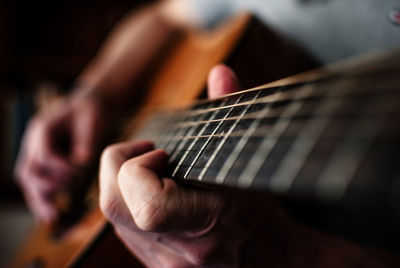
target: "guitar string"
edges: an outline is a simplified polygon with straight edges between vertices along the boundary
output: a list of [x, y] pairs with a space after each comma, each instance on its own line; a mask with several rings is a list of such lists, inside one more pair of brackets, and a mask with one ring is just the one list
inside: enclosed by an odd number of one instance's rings
[[[210, 136], [209, 134], [208, 136]], [[233, 134], [233, 133], [232, 132], [232, 134]], [[213, 135], [212, 134], [212, 136], [213, 136]], [[231, 136], [232, 136], [232, 135], [231, 134]]]
[[[279, 90], [272, 90], [269, 88], [262, 88], [256, 90], [263, 91], [274, 91], [268, 95], [260, 98], [254, 102], [250, 101], [240, 102], [236, 104], [226, 105], [204, 109], [199, 109], [191, 110], [191, 107], [187, 110], [178, 110], [175, 112], [185, 115], [190, 116], [210, 112], [212, 112], [216, 110], [227, 109], [232, 107], [249, 105], [253, 103], [254, 104], [260, 104], [271, 103], [267, 100], [274, 99], [274, 95], [279, 92], [283, 93], [282, 96], [287, 98], [275, 100], [275, 102], [297, 101], [301, 101], [305, 99], [321, 98], [332, 97], [344, 97], [362, 94], [366, 94], [376, 93], [378, 96], [392, 89], [397, 90], [396, 84], [395, 82], [400, 79], [396, 77], [393, 79], [396, 81], [386, 81], [388, 85], [385, 87], [372, 84], [365, 83], [363, 87], [359, 86], [350, 88], [346, 87], [342, 88], [335, 88], [335, 91], [330, 90], [336, 83], [340, 82], [340, 80], [335, 83], [322, 86], [317, 84], [318, 87], [315, 93], [310, 95], [305, 98], [292, 98], [296, 91], [306, 90], [303, 88], [309, 84], [306, 84], [297, 88], [292, 88], [291, 91], [285, 91], [281, 92], [280, 90], [284, 90], [285, 86], [280, 87]], [[207, 102], [211, 104], [216, 102], [212, 100]], [[240, 94], [246, 94], [246, 92]], [[237, 97], [241, 96], [239, 94]], [[349, 94], [347, 93], [352, 92]]]
[[[188, 154], [186, 151], [185, 153], [181, 158], [178, 163], [178, 165], [184, 162]], [[194, 146], [195, 146], [196, 142], [198, 138], [195, 138], [191, 143], [189, 146], [189, 150], [190, 149]], [[206, 123], [201, 129], [199, 133], [201, 134], [206, 131], [207, 125]], [[177, 166], [171, 175], [173, 176], [177, 173], [179, 168]], [[211, 119], [212, 119], [217, 116], [218, 111], [216, 111], [212, 114]], [[214, 131], [217, 131], [218, 127], [219, 126], [217, 126], [212, 134], [216, 132]], [[225, 118], [229, 115], [229, 111], [225, 116], [224, 118]], [[241, 99], [239, 98], [237, 101], [238, 101]], [[222, 124], [221, 122], [220, 124]]]
[[[233, 93], [227, 96], [228, 98], [233, 97], [239, 96], [240, 94], [244, 94], [249, 93], [260, 90], [261, 91], [270, 91], [271, 95], [277, 92], [287, 92], [292, 90], [296, 90], [296, 91], [302, 87], [313, 84], [324, 84], [333, 82], [332, 84], [339, 82], [342, 80], [354, 80], [359, 81], [361, 77], [365, 83], [363, 84], [376, 88], [376, 83], [368, 83], [367, 79], [372, 79], [370, 80], [376, 81], [376, 76], [385, 82], [389, 81], [390, 78], [395, 81], [390, 81], [390, 84], [394, 85], [398, 84], [399, 79], [398, 75], [397, 70], [387, 69], [386, 70], [382, 70], [373, 74], [367, 72], [365, 73], [354, 73], [354, 72], [350, 74], [346, 73], [339, 74], [331, 73], [326, 73], [324, 77], [318, 77], [311, 80], [305, 80], [284, 85], [271, 86], [265, 85]], [[225, 98], [223, 95], [220, 99], [214, 100], [201, 100], [197, 101], [194, 105], [202, 105], [211, 103]], [[358, 87], [352, 88], [357, 90], [360, 88]], [[389, 76], [389, 79], [388, 78], [384, 76]], [[318, 90], [324, 90], [322, 88]]]
[[[178, 120], [181, 118], [185, 118], [184, 111], [177, 110], [173, 112], [168, 112], [174, 115], [158, 115], [157, 113], [149, 115], [148, 121], [152, 122], [157, 121], [165, 121], [167, 120], [173, 124], [172, 126], [167, 126], [172, 129], [177, 128], [186, 127], [188, 126], [212, 122], [217, 122], [221, 119], [209, 120], [196, 120], [183, 122], [183, 120]], [[311, 102], [322, 101], [327, 98], [346, 98], [355, 97], [353, 98], [362, 97], [371, 97], [375, 96], [375, 94], [368, 94], [370, 93], [357, 95], [351, 94], [344, 95], [338, 96], [322, 96], [321, 98], [317, 98], [313, 97], [293, 100], [293, 102], [297, 102], [306, 101]], [[158, 130], [150, 130], [150, 126], [138, 132], [135, 136], [140, 136], [147, 137], [151, 135]], [[376, 95], [377, 96], [387, 95], [390, 102], [389, 95], [396, 95], [400, 94], [399, 92], [388, 90], [384, 91], [376, 91]], [[115, 120], [113, 125], [118, 125], [126, 124], [132, 117], [127, 116], [125, 117], [121, 117]], [[258, 102], [259, 105], [272, 104], [271, 111], [272, 112], [277, 109], [282, 109], [285, 105], [273, 106], [278, 102]], [[245, 119], [255, 119], [250, 115], [256, 115], [257, 112], [261, 112], [262, 110], [249, 113], [242, 118]], [[238, 116], [231, 116], [233, 117], [226, 118], [226, 120], [236, 120]], [[240, 104], [235, 106], [241, 106]]]
[[[365, 90], [365, 86], [367, 86], [379, 95], [380, 94], [385, 93], [381, 90], [387, 91], [395, 86], [400, 79], [400, 77], [393, 75], [387, 79], [383, 79], [384, 87], [381, 82], [377, 87], [376, 83], [369, 83], [365, 82], [364, 85], [349, 89], [349, 88], [342, 90], [353, 91], [359, 92], [356, 94], [363, 94]], [[267, 97], [277, 93], [273, 91], [282, 90], [284, 94], [292, 94], [292, 90], [294, 91], [301, 90], [301, 87], [308, 84], [321, 82], [324, 83], [328, 82], [333, 79], [319, 79], [306, 82], [301, 82], [287, 85], [271, 87], [267, 87], [255, 88], [254, 91], [258, 90], [263, 91], [269, 91], [272, 93], [265, 97]], [[180, 109], [176, 110], [158, 110], [147, 114], [151, 117], [156, 117], [161, 115], [164, 117], [173, 117], [178, 115], [183, 116], [193, 112], [190, 108], [183, 110]], [[114, 120], [115, 126], [123, 125], [127, 122], [132, 119], [131, 115], [127, 115]], [[197, 105], [202, 104], [211, 104], [217, 102], [214, 100], [205, 100], [203, 101], [198, 101]], [[338, 79], [353, 79], [359, 77], [360, 75], [355, 76], [345, 77], [338, 77]], [[250, 89], [249, 91], [237, 92], [238, 95], [247, 93], [253, 91]], [[321, 96], [322, 91], [318, 91], [317, 96]], [[202, 109], [205, 113], [209, 109]], [[347, 94], [342, 94], [343, 97], [347, 96]], [[219, 109], [223, 109], [226, 107], [219, 107]], [[242, 104], [239, 102], [238, 106]], [[321, 87], [321, 90], [325, 89]], [[196, 103], [192, 105], [196, 106]], [[373, 78], [369, 77], [365, 77], [368, 78]], [[353, 95], [354, 93], [349, 95]]]
[[[292, 102], [301, 101], [314, 101], [319, 99], [323, 100], [328, 98], [343, 97], [359, 97], [361, 93], [361, 95], [367, 95], [372, 92], [365, 92], [366, 90], [357, 93], [353, 92], [349, 95], [348, 92], [343, 92], [339, 95], [340, 90], [336, 90], [333, 94], [327, 94], [322, 92], [318, 92], [318, 94], [314, 94], [306, 98], [295, 98], [288, 96], [287, 92], [283, 92], [283, 95], [286, 95], [286, 98], [280, 98], [280, 99], [271, 103], [274, 104], [279, 102], [283, 102], [289, 100]], [[210, 123], [214, 121], [190, 121], [183, 123], [179, 122], [171, 128], [187, 127], [185, 125], [189, 126]], [[215, 111], [217, 109], [222, 109], [234, 106], [242, 106], [249, 105], [253, 104], [248, 101], [233, 105], [217, 107], [215, 107], [208, 109], [202, 109], [203, 112], [211, 111]], [[279, 91], [265, 97], [260, 98], [253, 103], [258, 104], [272, 104], [269, 102], [263, 102], [269, 99], [273, 99]], [[254, 119], [253, 116], [257, 114], [257, 111], [243, 116], [243, 119]], [[373, 87], [374, 91], [373, 92], [381, 95], [386, 92], [389, 87], [383, 87], [387, 90], [385, 92], [381, 91], [377, 91], [376, 87]], [[173, 122], [174, 119], [171, 120], [171, 116], [166, 116], [163, 113], [163, 117], [167, 117], [168, 121]], [[236, 120], [238, 116], [233, 116], [235, 117], [226, 118], [226, 120]], [[272, 109], [279, 109], [285, 105], [280, 105], [276, 107], [272, 107]], [[304, 87], [293, 91], [295, 93], [304, 89]], [[178, 114], [179, 118], [183, 118], [182, 112]], [[170, 115], [170, 113], [174, 114], [176, 112], [167, 111]], [[328, 93], [332, 93], [330, 89], [328, 88]], [[394, 81], [389, 81], [392, 86]], [[361, 88], [364, 89], [364, 87], [355, 87], [359, 89]], [[346, 90], [350, 88], [346, 87], [343, 89]], [[214, 122], [218, 122], [220, 120], [215, 120]], [[292, 91], [289, 95], [293, 95]], [[264, 89], [260, 89], [259, 92], [260, 92]], [[208, 103], [212, 105], [212, 102]], [[283, 86], [279, 88], [284, 88]], [[243, 94], [238, 96], [243, 96]]]
[[[205, 165], [202, 169], [198, 177], [198, 181], [202, 180], [208, 169], [212, 164], [217, 155], [224, 145], [227, 139], [230, 135], [235, 129], [236, 125], [240, 122], [240, 118], [236, 119], [233, 124], [226, 133], [226, 135], [219, 143]], [[259, 91], [252, 99], [253, 103], [255, 101], [261, 92]], [[249, 107], [249, 105], [246, 109], [241, 112], [239, 116], [243, 116]], [[210, 138], [207, 140], [209, 141], [212, 139]], [[217, 179], [216, 182], [220, 182]]]
[[[345, 133], [345, 138], [338, 144], [334, 153], [330, 159], [322, 173], [318, 178], [315, 189], [318, 196], [330, 201], [336, 201], [342, 198], [350, 184], [352, 179], [361, 163], [363, 157], [367, 152], [374, 140], [379, 135], [379, 131], [384, 123], [384, 120], [367, 120], [364, 118], [360, 117], [349, 131]], [[360, 132], [369, 135], [365, 142], [352, 143], [350, 137]], [[390, 110], [397, 107], [398, 103], [394, 98], [391, 102], [382, 103], [379, 99], [374, 101], [381, 105], [383, 109]]]
[[[306, 100], [315, 99], [322, 99], [330, 97], [350, 97], [354, 96], [355, 97], [361, 94], [367, 94], [376, 92], [378, 96], [384, 93], [384, 92], [379, 91], [375, 88], [373, 88], [372, 91], [352, 92], [354, 94], [339, 94], [340, 92], [339, 90], [335, 92], [328, 92], [334, 94], [327, 94], [327, 92], [320, 92], [306, 97], [307, 98], [293, 98], [291, 95], [293, 94], [284, 94], [286, 98], [277, 99], [272, 102], [268, 100], [274, 99], [274, 95], [278, 93], [277, 92], [267, 96], [260, 98], [254, 102], [248, 101], [236, 104], [215, 107], [207, 109], [201, 109], [181, 111], [184, 115], [191, 116], [211, 112], [218, 110], [228, 109], [234, 107], [253, 105], [260, 104], [266, 104], [284, 102], [302, 101]], [[297, 91], [304, 90], [302, 88]], [[347, 91], [342, 93], [348, 93]]]
[[[257, 111], [251, 112], [241, 117], [239, 116], [234, 116], [223, 119], [218, 119], [199, 121], [198, 121], [177, 122], [173, 127], [174, 128], [183, 128], [195, 126], [208, 123], [214, 123], [222, 121], [226, 121], [237, 120], [238, 118], [245, 119], [254, 119], [258, 118], [258, 114], [262, 113], [263, 112], [265, 108], [264, 108]], [[300, 118], [309, 117], [316, 117], [330, 116], [333, 115], [327, 112], [321, 112], [316, 114], [311, 112], [309, 113], [300, 112], [294, 117], [302, 117]], [[278, 113], [274, 109], [278, 108], [282, 108], [284, 106], [281, 106], [277, 107], [272, 107], [267, 110], [270, 110], [270, 113]], [[264, 118], [267, 119], [275, 119], [280, 117], [278, 116], [272, 116], [267, 114]], [[379, 115], [379, 110], [377, 113], [371, 114], [369, 113], [364, 115], [370, 116]], [[348, 116], [352, 116], [352, 114], [346, 113], [346, 111], [341, 111], [342, 114]], [[355, 114], [353, 115], [358, 115], [359, 114]]]
[[[203, 143], [199, 153], [196, 155], [192, 162], [193, 166], [197, 161], [212, 138], [210, 137]], [[218, 145], [211, 156], [210, 157], [208, 163], [213, 161], [214, 156], [219, 153], [218, 152], [220, 147], [224, 142], [224, 138]], [[207, 170], [203, 168], [200, 173], [197, 180], [201, 180], [204, 174]], [[218, 127], [214, 128], [213, 133], [212, 131], [211, 135], [216, 133], [221, 126], [223, 122], [222, 122], [218, 124]], [[229, 135], [229, 134], [235, 127], [235, 122], [231, 127], [226, 134]], [[185, 173], [184, 178], [186, 178], [190, 172], [191, 170], [192, 169], [187, 169]], [[254, 101], [257, 98], [260, 93], [261, 92], [257, 92], [257, 93], [253, 98]], [[232, 111], [232, 108], [225, 116], [227, 118]], [[241, 95], [237, 100], [238, 103], [244, 95]], [[241, 112], [243, 113], [247, 110], [245, 110]]]
[[[183, 140], [180, 142], [176, 143], [172, 150], [173, 152], [171, 155], [171, 161], [174, 161], [175, 159], [178, 155], [178, 153], [176, 153], [177, 150], [181, 148], [185, 148], [183, 147], [186, 146], [186, 142], [188, 141]], [[196, 127], [193, 127], [193, 128], [188, 129], [188, 135], [190, 132], [190, 136], [194, 131], [195, 133]], [[198, 116], [201, 117], [198, 119], [202, 120], [205, 118], [207, 114], [203, 114]], [[215, 113], [210, 115], [212, 117], [216, 116], [217, 112], [213, 112]], [[228, 100], [224, 100], [225, 103]], [[181, 132], [181, 130], [178, 131]], [[172, 140], [173, 139], [169, 140], [172, 141]]]
[[[220, 134], [218, 133], [211, 135], [189, 135], [175, 136], [177, 135], [167, 136], [161, 135], [154, 137], [161, 141], [164, 140], [178, 141], [181, 140], [187, 140], [199, 138], [207, 138], [211, 137], [220, 138], [226, 136], [225, 132]], [[350, 115], [342, 116], [335, 116], [331, 114], [323, 117], [317, 117], [313, 116], [307, 117], [298, 117], [294, 116], [285, 118], [286, 117], [274, 117], [274, 119], [281, 119], [290, 121], [294, 121], [297, 119], [305, 120], [312, 119], [316, 119], [334, 116], [332, 120], [341, 121], [337, 119], [349, 119]], [[269, 131], [270, 127], [265, 127], [267, 126], [263, 125], [257, 129], [251, 137], [263, 137]], [[382, 115], [361, 115], [363, 117], [373, 118], [380, 117], [387, 117], [396, 116], [399, 114], [386, 114]], [[241, 133], [245, 133], [247, 129], [235, 130], [237, 131], [232, 132], [231, 137], [241, 137], [245, 135]], [[350, 117], [357, 117], [361, 114], [355, 114]], [[269, 126], [273, 126], [272, 124]]]
[[[263, 139], [261, 143], [257, 147], [257, 148], [250, 158], [243, 170], [242, 169], [238, 179], [238, 183], [243, 187], [248, 187], [254, 182], [255, 178], [262, 166], [265, 161], [270, 155], [272, 151], [278, 143], [281, 136], [285, 133], [292, 121], [280, 118], [277, 123], [272, 126], [270, 133], [275, 134], [276, 138], [274, 139]], [[291, 117], [294, 115], [302, 108], [303, 104], [302, 102], [295, 102], [291, 105], [287, 106], [283, 112], [283, 115], [287, 117]], [[308, 96], [313, 93], [316, 89], [315, 85], [309, 85], [304, 91], [300, 91], [296, 92], [296, 96], [303, 97]]]
[[[196, 167], [200, 168], [203, 166], [191, 165], [181, 165], [184, 167], [188, 168], [192, 168]], [[217, 173], [221, 170], [209, 167], [208, 171], [209, 170], [212, 170], [214, 174], [215, 173]], [[370, 133], [371, 134], [367, 135], [369, 137], [369, 141], [370, 143], [373, 137], [370, 136], [374, 134]], [[347, 135], [346, 140], [348, 143], [351, 140], [349, 135]], [[233, 184], [238, 185], [238, 181], [231, 181], [230, 184]], [[364, 131], [368, 130], [368, 128], [363, 128]], [[357, 162], [360, 159], [360, 155], [357, 159], [358, 159]], [[376, 121], [376, 119], [373, 120]], [[356, 161], [355, 159], [354, 161]], [[375, 131], [374, 132], [375, 134]]]
[[[318, 140], [331, 122], [333, 116], [326, 116], [324, 117], [312, 118], [306, 122], [304, 124], [290, 148], [285, 154], [284, 158], [280, 162], [279, 167], [277, 168], [269, 181], [270, 188], [276, 192], [286, 192], [292, 185], [296, 177], [307, 160]], [[331, 98], [323, 102], [319, 103], [314, 112], [315, 113], [332, 113], [332, 115], [340, 108], [344, 101], [344, 99], [335, 99], [333, 102]], [[314, 137], [310, 140], [310, 136]]]
[[[201, 165], [191, 164], [193, 165], [181, 165], [181, 168], [202, 168], [204, 167]], [[216, 169], [210, 168], [208, 169], [214, 172], [212, 173], [217, 173], [221, 171], [220, 169]], [[350, 142], [352, 137], [350, 135], [346, 135], [346, 138], [347, 142]], [[371, 134], [368, 134], [367, 137], [368, 137], [367, 142], [371, 142], [372, 138]], [[321, 140], [322, 140], [318, 133], [318, 135], [314, 135], [316, 136], [314, 140], [318, 139]], [[308, 135], [304, 136], [303, 137], [302, 141], [306, 140], [304, 138], [307, 138]], [[337, 143], [337, 140], [333, 139], [331, 141]], [[338, 103], [337, 102], [334, 106], [338, 107]], [[364, 132], [361, 133], [364, 133], [366, 129], [364, 127]], [[282, 136], [280, 136], [280, 138], [285, 138]], [[377, 138], [375, 135], [375, 139]], [[376, 120], [377, 119], [373, 120], [376, 121]], [[235, 183], [238, 184], [238, 182]], [[359, 131], [358, 133], [360, 134]], [[196, 149], [195, 151], [197, 151]]]
[[[355, 117], [360, 116], [372, 118], [379, 117], [393, 117], [398, 116], [400, 111], [396, 110], [392, 110], [391, 112], [385, 112], [381, 110], [373, 110], [370, 106], [370, 110], [362, 114], [361, 113], [348, 110], [341, 110], [334, 114], [331, 113], [321, 114], [318, 115], [308, 111], [304, 112], [299, 112], [296, 115], [286, 118], [282, 116], [276, 111], [270, 111], [268, 115], [263, 118], [263, 120], [268, 120], [260, 127], [262, 127], [261, 131], [268, 131], [268, 127], [265, 126], [271, 121], [271, 125], [275, 123], [276, 120], [280, 119], [280, 118], [297, 122], [298, 121], [304, 121], [310, 119], [316, 119], [320, 118], [333, 117], [334, 121], [346, 120], [350, 120]], [[204, 138], [210, 137], [206, 135], [179, 135], [185, 128], [178, 128], [178, 133], [171, 130], [168, 135], [166, 135], [159, 131], [155, 134], [152, 137], [161, 143], [166, 142], [168, 145], [171, 141], [175, 141], [187, 139], [192, 139], [197, 137]], [[262, 113], [265, 110], [259, 110], [261, 111], [254, 112], [243, 117], [242, 120], [255, 120], [258, 114]], [[229, 118], [216, 120], [210, 122], [222, 122], [231, 121], [239, 118], [236, 116]], [[240, 130], [232, 133], [233, 136], [240, 136]], [[206, 122], [208, 121], [203, 121], [196, 124], [193, 124], [192, 127]], [[214, 137], [220, 137], [221, 134], [215, 134]], [[258, 137], [260, 130], [255, 133]], [[141, 135], [142, 137], [146, 137], [146, 135]], [[161, 148], [165, 146], [161, 146]]]
[[[278, 135], [265, 135], [265, 132], [261, 133], [259, 133], [247, 136], [250, 138], [261, 138], [265, 140], [286, 139], [290, 139], [292, 140], [297, 139], [298, 135], [284, 135], [286, 134]], [[356, 142], [361, 142], [368, 141], [370, 138], [369, 134], [367, 133], [364, 134], [358, 133], [358, 135], [353, 134], [353, 136], [348, 135], [347, 139], [350, 141], [351, 140], [358, 141]], [[329, 142], [331, 141], [334, 142], [337, 140], [337, 137], [331, 137], [321, 136], [323, 137], [313, 136], [311, 135], [309, 136], [301, 138], [304, 140], [314, 140], [318, 139], [322, 141]], [[393, 141], [393, 138], [388, 138], [383, 135], [380, 135], [376, 137], [375, 138], [376, 141]], [[210, 135], [206, 137], [203, 138], [205, 138], [218, 138], [225, 137], [226, 135]], [[232, 134], [228, 136], [230, 137], [237, 138], [235, 137], [241, 138], [245, 136], [246, 135], [241, 134], [235, 135], [237, 134]], [[201, 150], [199, 150], [191, 150], [183, 149], [177, 151], [184, 151], [197, 152]], [[245, 133], [245, 131], [241, 132]]]
[[[242, 151], [248, 143], [250, 139], [253, 134], [258, 128], [263, 119], [270, 111], [271, 105], [265, 104], [267, 105], [263, 106], [262, 112], [258, 113], [257, 117], [253, 120], [249, 127], [245, 131], [245, 133], [240, 139], [234, 148], [234, 149], [229, 155], [227, 159], [218, 173], [216, 177], [215, 181], [219, 182], [223, 182], [231, 169], [236, 162], [238, 158]], [[281, 93], [277, 93], [276, 98], [278, 98]]]
[[[259, 135], [261, 136], [248, 136], [251, 138], [261, 138], [267, 140], [282, 139], [280, 140], [289, 139], [293, 140], [297, 139], [297, 136], [293, 136], [289, 137], [285, 135], [277, 136], [276, 135], [270, 136], [263, 136]], [[334, 142], [338, 139], [336, 138], [331, 138], [323, 137], [319, 138], [315, 137], [307, 137], [301, 139], [305, 141], [309, 140], [314, 141], [318, 139], [319, 140], [327, 142], [331, 142], [330, 141]], [[353, 137], [348, 137], [349, 142], [350, 141], [365, 142], [370, 140], [369, 136], [367, 135], [366, 135], [362, 137], [351, 136]], [[386, 139], [380, 136], [379, 136], [375, 138], [375, 140], [380, 141], [393, 141], [393, 139]], [[184, 149], [176, 151], [180, 151], [198, 152], [201, 150], [192, 149], [194, 150], [187, 150]], [[234, 138], [236, 137], [241, 138], [245, 136], [233, 136]], [[212, 137], [210, 138], [214, 138], [216, 137]], [[229, 136], [232, 137], [232, 135]]]
[[[194, 121], [180, 122], [176, 122], [172, 128], [179, 128], [186, 127], [203, 124], [207, 123], [218, 122], [222, 120], [223, 119], [215, 119], [213, 120], [206, 120]], [[297, 99], [293, 100], [292, 102], [302, 101], [306, 100], [307, 101], [314, 101], [319, 100], [323, 101], [328, 98], [326, 97], [335, 98], [358, 97], [369, 97], [370, 95], [371, 94], [356, 95], [358, 96], [347, 94], [348, 95], [336, 96], [321, 96], [323, 97], [317, 99], [315, 98], [307, 97], [309, 98]], [[262, 110], [258, 110], [260, 111], [252, 112], [244, 116], [243, 119], [253, 119], [256, 117], [257, 113], [262, 112]], [[380, 92], [376, 95], [382, 96], [385, 93], [389, 94], [393, 93], [398, 94], [398, 92], [387, 91], [385, 92]], [[278, 109], [284, 107], [284, 105], [279, 105], [281, 106], [273, 106], [271, 107], [271, 111], [272, 113], [274, 109]], [[278, 102], [258, 102], [254, 104], [275, 104]], [[231, 116], [223, 120], [235, 120], [239, 117], [235, 116]], [[177, 113], [180, 117], [181, 118], [183, 117], [181, 113]], [[238, 106], [245, 106], [243, 105], [235, 105]], [[224, 106], [227, 107], [229, 106]], [[173, 121], [175, 120], [170, 120]]]

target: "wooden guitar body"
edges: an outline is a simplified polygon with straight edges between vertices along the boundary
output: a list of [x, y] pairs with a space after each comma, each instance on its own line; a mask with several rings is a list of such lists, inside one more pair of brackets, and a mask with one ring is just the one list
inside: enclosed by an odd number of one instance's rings
[[[204, 88], [207, 75], [212, 66], [223, 61], [234, 67], [244, 82], [243, 87], [251, 87], [268, 81], [272, 81], [308, 69], [314, 65], [301, 52], [292, 49], [292, 44], [269, 30], [263, 28], [256, 19], [247, 14], [241, 14], [227, 21], [211, 32], [187, 32], [174, 42], [173, 48], [168, 48], [168, 54], [158, 61], [159, 66], [152, 71], [147, 95], [141, 107], [124, 131], [122, 139], [130, 136], [146, 123], [142, 114], [147, 114], [158, 107], [175, 108], [189, 103], [199, 96]], [[107, 224], [98, 206], [97, 199], [97, 189], [88, 194], [87, 203], [89, 208], [76, 224], [61, 233], [56, 234], [50, 229], [41, 225], [34, 227], [30, 235], [15, 257], [11, 267], [66, 267], [77, 266], [82, 267], [141, 266], [126, 250]], [[280, 61], [290, 61], [294, 59], [298, 64], [287, 64], [291, 68], [281, 67], [276, 67]], [[278, 51], [283, 54], [286, 49], [287, 59], [278, 58], [270, 51]]]

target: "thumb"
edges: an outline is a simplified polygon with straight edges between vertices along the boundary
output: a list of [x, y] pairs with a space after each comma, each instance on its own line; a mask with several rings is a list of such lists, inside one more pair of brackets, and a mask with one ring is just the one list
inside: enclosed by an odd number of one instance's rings
[[212, 68], [208, 76], [208, 95], [210, 99], [218, 98], [220, 96], [236, 92], [241, 90], [239, 82], [235, 74], [232, 69], [223, 64], [219, 64]]
[[169, 178], [162, 178], [161, 175], [167, 164], [168, 160], [166, 153], [160, 150], [156, 150], [132, 159], [125, 163], [121, 169], [118, 177], [118, 181], [121, 193], [127, 205], [138, 228], [144, 231], [154, 232], [187, 231], [201, 231], [207, 228], [211, 224], [212, 220], [219, 211], [222, 203], [218, 195], [201, 190], [195, 189], [188, 189], [178, 184], [173, 180]]
[[91, 161], [96, 152], [95, 152], [101, 131], [99, 125], [100, 123], [96, 115], [96, 111], [89, 105], [86, 107], [81, 107], [79, 114], [75, 114], [72, 123], [72, 138], [71, 143], [72, 152], [71, 156], [73, 162], [79, 165], [84, 165]]

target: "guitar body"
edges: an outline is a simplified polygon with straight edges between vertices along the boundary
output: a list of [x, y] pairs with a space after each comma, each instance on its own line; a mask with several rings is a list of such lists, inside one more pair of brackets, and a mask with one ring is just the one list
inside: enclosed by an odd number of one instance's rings
[[[198, 97], [202, 93], [209, 70], [217, 63], [224, 62], [232, 66], [243, 82], [242, 86], [247, 88], [288, 76], [309, 69], [316, 65], [301, 50], [297, 49], [288, 41], [281, 38], [274, 32], [264, 28], [257, 20], [247, 14], [243, 14], [226, 21], [211, 32], [186, 32], [168, 48], [168, 53], [156, 61], [158, 66], [149, 74], [148, 94], [133, 118], [124, 131], [121, 139], [126, 139], [147, 123], [142, 119], [156, 107], [176, 108], [189, 103]], [[17, 254], [11, 267], [68, 267], [72, 266], [87, 267], [102, 267], [119, 266], [141, 267], [141, 264], [132, 257], [116, 237], [106, 222], [98, 206], [97, 197], [97, 189], [93, 189], [86, 200], [89, 208], [76, 224], [61, 233], [55, 235], [53, 231], [44, 226], [35, 226], [30, 235]], [[287, 55], [282, 57], [277, 55]]]

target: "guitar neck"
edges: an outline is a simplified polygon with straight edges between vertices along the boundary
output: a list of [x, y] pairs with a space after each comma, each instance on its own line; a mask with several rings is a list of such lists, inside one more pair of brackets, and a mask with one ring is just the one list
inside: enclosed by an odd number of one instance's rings
[[398, 159], [398, 150], [400, 142], [399, 115], [398, 107], [400, 103], [400, 52], [395, 52], [389, 56], [355, 64], [341, 64], [341, 72], [336, 66], [332, 66], [329, 71], [322, 70], [310, 79], [297, 79], [293, 82], [268, 85], [230, 95], [211, 101], [201, 101], [184, 110], [157, 113], [151, 117], [150, 123], [136, 138], [146, 137], [154, 140], [159, 148], [166, 150], [170, 156], [171, 176], [177, 180], [192, 181], [269, 191], [273, 193], [321, 199], [327, 201], [337, 201], [346, 198], [354, 198], [353, 192], [371, 195], [392, 183], [400, 171], [392, 159]]

